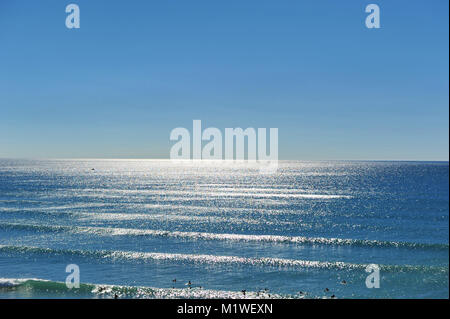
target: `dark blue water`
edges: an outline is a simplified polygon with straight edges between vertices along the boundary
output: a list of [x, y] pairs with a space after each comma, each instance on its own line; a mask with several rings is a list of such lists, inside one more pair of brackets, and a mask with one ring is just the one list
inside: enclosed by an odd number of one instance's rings
[[[247, 290], [246, 297], [280, 297], [317, 298], [335, 296], [339, 298], [448, 298], [449, 232], [449, 162], [281, 162], [277, 174], [261, 175], [259, 170], [245, 165], [221, 165], [203, 162], [182, 164], [155, 160], [54, 160], [42, 161], [20, 160], [0, 160], [0, 297], [88, 297], [110, 297], [117, 293], [120, 297], [173, 298], [243, 297], [241, 290]], [[81, 288], [68, 290], [64, 284], [67, 275], [65, 271], [67, 264], [77, 264], [80, 269]], [[377, 264], [380, 268], [380, 288], [367, 289], [365, 281], [368, 274], [365, 269], [368, 264]]]

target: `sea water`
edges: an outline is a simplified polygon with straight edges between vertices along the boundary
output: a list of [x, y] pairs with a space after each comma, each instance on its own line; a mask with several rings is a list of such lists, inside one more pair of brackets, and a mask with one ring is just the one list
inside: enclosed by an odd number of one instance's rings
[[[172, 162], [168, 160], [0, 160], [0, 298], [331, 298], [449, 298], [449, 162], [347, 162], [325, 161], [319, 162], [281, 161], [275, 174], [262, 174], [258, 168], [250, 165], [215, 162]], [[68, 289], [65, 283], [69, 264], [78, 265], [80, 272], [80, 287]], [[379, 268], [379, 288], [368, 288], [366, 266], [375, 263]]]

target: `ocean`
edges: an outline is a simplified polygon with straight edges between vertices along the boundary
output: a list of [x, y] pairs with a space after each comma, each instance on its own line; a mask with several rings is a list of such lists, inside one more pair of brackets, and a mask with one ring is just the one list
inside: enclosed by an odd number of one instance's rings
[[[333, 298], [449, 298], [449, 162], [303, 161], [281, 161], [277, 173], [265, 175], [249, 164], [228, 164], [209, 162], [172, 162], [168, 160], [4, 160], [0, 161], [0, 298]], [[65, 285], [68, 264], [79, 266], [80, 287], [70, 289]], [[365, 270], [371, 264], [377, 265], [379, 272], [379, 288], [367, 288], [366, 281], [370, 273]]]

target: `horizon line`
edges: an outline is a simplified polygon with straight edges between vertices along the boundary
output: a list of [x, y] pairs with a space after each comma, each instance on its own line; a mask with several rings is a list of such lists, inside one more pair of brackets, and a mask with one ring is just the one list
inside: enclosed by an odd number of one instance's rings
[[[116, 157], [118, 158], [110, 157], [4, 157], [0, 156], [0, 160], [106, 160], [129, 161], [187, 161], [207, 161], [211, 162], [216, 161], [236, 161], [247, 162], [247, 159], [242, 160], [220, 159], [181, 159], [159, 158], [128, 158]], [[352, 162], [369, 162], [367, 161], [376, 162], [440, 162], [449, 163], [449, 159], [442, 160], [432, 159], [364, 159], [278, 159], [277, 161], [283, 162], [292, 161], [315, 162], [335, 161]]]

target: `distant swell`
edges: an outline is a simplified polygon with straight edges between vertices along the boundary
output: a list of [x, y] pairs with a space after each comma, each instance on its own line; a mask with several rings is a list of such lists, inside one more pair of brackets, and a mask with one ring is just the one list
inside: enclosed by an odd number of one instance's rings
[[262, 266], [283, 266], [305, 268], [336, 268], [340, 269], [347, 268], [360, 268], [365, 266], [361, 265], [341, 262], [326, 262], [297, 260], [277, 258], [251, 258], [232, 256], [223, 256], [195, 254], [162, 253], [146, 252], [116, 251], [97, 250], [93, 251], [56, 249], [25, 246], [14, 246], [0, 245], [0, 252], [8, 252], [28, 254], [51, 255], [64, 255], [90, 257], [114, 260], [168, 261], [181, 262], [189, 262], [207, 264], [234, 264]]
[[254, 242], [280, 243], [295, 244], [309, 244], [332, 245], [382, 247], [426, 248], [431, 249], [449, 249], [449, 244], [431, 244], [421, 243], [399, 242], [371, 240], [333, 238], [294, 236], [266, 235], [227, 234], [214, 233], [194, 232], [166, 231], [160, 230], [123, 228], [101, 227], [61, 226], [27, 224], [5, 223], [0, 223], [0, 229], [19, 229], [42, 232], [60, 232], [85, 233], [103, 236], [141, 236], [160, 237], [175, 238], [193, 240], [216, 240], [231, 241]]
[[[253, 258], [233, 256], [223, 256], [199, 254], [188, 254], [128, 251], [117, 251], [97, 250], [93, 251], [81, 250], [56, 249], [25, 246], [14, 246], [0, 245], [0, 252], [7, 253], [35, 254], [42, 255], [53, 255], [58, 256], [62, 255], [86, 257], [111, 260], [117, 260], [144, 261], [142, 262], [154, 261], [183, 262], [205, 264], [212, 264], [216, 265], [221, 264], [258, 266], [285, 267], [299, 269], [305, 268], [328, 269], [365, 269], [369, 264], [360, 264], [341, 262], [314, 261], [264, 257], [258, 258]], [[390, 271], [431, 271], [448, 272], [448, 268], [444, 267], [401, 265], [379, 265], [381, 270]]]

